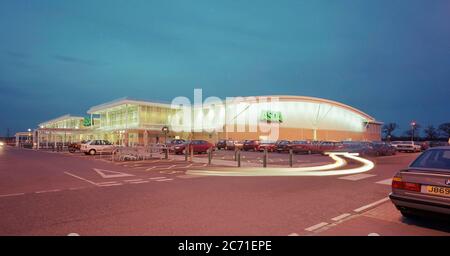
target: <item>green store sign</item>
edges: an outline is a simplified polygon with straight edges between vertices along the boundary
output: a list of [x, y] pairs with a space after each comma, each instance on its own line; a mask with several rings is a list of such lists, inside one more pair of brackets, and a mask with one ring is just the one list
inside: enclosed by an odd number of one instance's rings
[[271, 122], [275, 122], [282, 123], [283, 121], [283, 117], [281, 112], [279, 111], [263, 111], [261, 114], [261, 120], [264, 121]]
[[92, 121], [90, 117], [85, 117], [83, 121], [83, 126], [87, 127], [92, 126]]

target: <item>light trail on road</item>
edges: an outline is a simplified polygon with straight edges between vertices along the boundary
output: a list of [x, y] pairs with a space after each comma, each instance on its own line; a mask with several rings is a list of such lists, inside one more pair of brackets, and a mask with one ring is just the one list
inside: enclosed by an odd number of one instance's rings
[[[219, 168], [212, 170], [189, 170], [185, 173], [191, 175], [214, 176], [328, 176], [345, 175], [361, 173], [369, 171], [375, 167], [373, 162], [364, 158], [359, 157], [357, 153], [337, 152], [327, 153], [335, 162], [331, 164], [317, 166], [292, 168], [290, 167], [265, 168], [257, 167], [247, 167], [241, 168], [233, 167]], [[346, 161], [341, 156], [357, 161], [363, 165], [355, 168], [335, 170], [336, 169], [346, 165]]]

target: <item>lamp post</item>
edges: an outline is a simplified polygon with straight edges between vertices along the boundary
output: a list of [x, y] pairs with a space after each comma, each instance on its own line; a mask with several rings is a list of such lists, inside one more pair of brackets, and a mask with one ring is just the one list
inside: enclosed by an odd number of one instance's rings
[[411, 141], [414, 141], [414, 137], [415, 129], [417, 125], [418, 124], [414, 121], [412, 121], [410, 125], [411, 125], [412, 131], [411, 137]]

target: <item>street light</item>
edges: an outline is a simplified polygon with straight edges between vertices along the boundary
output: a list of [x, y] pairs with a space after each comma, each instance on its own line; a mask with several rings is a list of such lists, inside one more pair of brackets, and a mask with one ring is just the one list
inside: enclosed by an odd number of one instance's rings
[[412, 121], [411, 124], [410, 124], [412, 128], [411, 141], [414, 141], [414, 135], [415, 129], [417, 125], [418, 124], [414, 121]]
[[169, 132], [169, 127], [165, 126], [162, 128], [162, 132], [164, 133], [165, 137], [165, 144], [167, 144], [167, 135]]

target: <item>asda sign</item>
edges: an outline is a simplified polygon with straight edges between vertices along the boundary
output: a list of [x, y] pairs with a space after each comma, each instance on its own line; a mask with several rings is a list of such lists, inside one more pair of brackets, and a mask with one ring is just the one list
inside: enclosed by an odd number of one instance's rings
[[275, 122], [282, 123], [283, 121], [283, 117], [281, 112], [279, 111], [262, 111], [261, 116], [261, 120], [264, 121], [271, 122]]
[[93, 123], [90, 117], [85, 117], [83, 121], [83, 126], [88, 127], [94, 125], [91, 123]]

